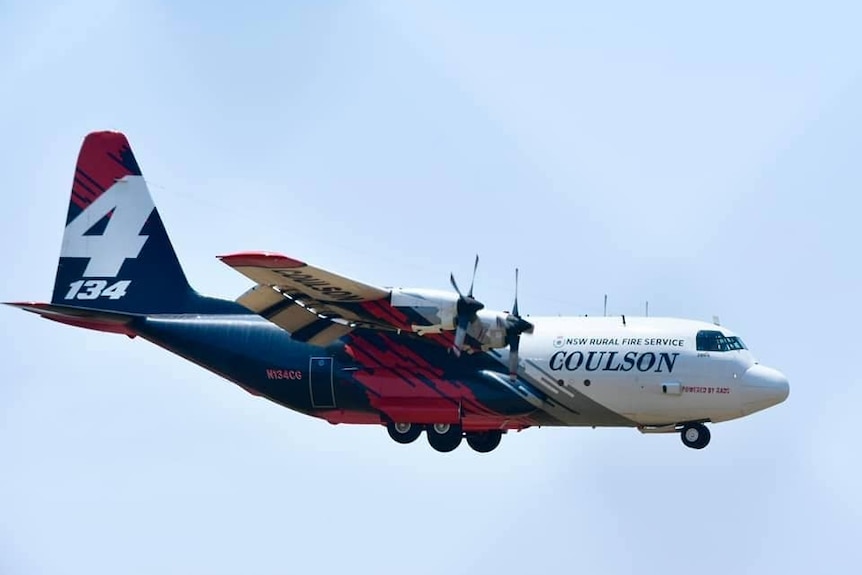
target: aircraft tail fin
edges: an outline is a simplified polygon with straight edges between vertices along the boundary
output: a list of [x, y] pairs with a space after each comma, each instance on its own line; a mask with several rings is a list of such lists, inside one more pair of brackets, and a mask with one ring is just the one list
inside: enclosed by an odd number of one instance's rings
[[127, 139], [123, 133], [104, 131], [87, 134], [80, 150], [74, 176], [59, 261], [51, 303], [65, 306], [143, 314], [154, 313], [180, 312], [193, 292], [186, 279]]
[[228, 313], [237, 311], [234, 303], [198, 295], [189, 285], [128, 141], [123, 133], [103, 131], [87, 134], [80, 151], [73, 180], [61, 250], [51, 302], [54, 306], [136, 315], [167, 313]]

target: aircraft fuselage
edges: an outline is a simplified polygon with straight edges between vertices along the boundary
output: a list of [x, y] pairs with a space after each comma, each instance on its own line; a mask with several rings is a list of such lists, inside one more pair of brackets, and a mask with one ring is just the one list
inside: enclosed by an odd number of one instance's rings
[[457, 357], [437, 345], [424, 342], [421, 336], [390, 334], [359, 330], [324, 348], [294, 341], [287, 332], [253, 314], [210, 316], [151, 316], [131, 326], [138, 334], [237, 383], [245, 389], [290, 408], [335, 423], [385, 423], [390, 420], [417, 423], [461, 423], [463, 427], [517, 429], [535, 425], [660, 427], [682, 422], [723, 421], [747, 415], [785, 400], [788, 393], [787, 381], [780, 373], [759, 365], [748, 349], [698, 350], [697, 333], [712, 332], [735, 338], [727, 329], [686, 319], [606, 317], [530, 318], [536, 329], [521, 345], [521, 370], [514, 381], [506, 373], [506, 350], [490, 350]]

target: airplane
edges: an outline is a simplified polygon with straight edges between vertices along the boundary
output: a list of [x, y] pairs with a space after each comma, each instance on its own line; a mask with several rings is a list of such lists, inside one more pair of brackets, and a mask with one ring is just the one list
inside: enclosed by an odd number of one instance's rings
[[711, 440], [707, 425], [743, 417], [783, 402], [789, 396], [789, 381], [781, 372], [758, 363], [739, 336], [722, 326], [694, 320], [651, 317], [524, 317], [519, 312], [516, 269], [514, 299], [511, 311], [488, 310], [473, 293], [478, 259], [466, 294], [450, 275], [453, 291], [381, 287], [349, 278], [274, 252], [247, 251], [218, 256], [221, 262], [249, 278], [254, 285], [234, 301], [200, 295], [188, 283], [126, 136], [120, 132], [102, 131], [86, 135], [77, 160], [51, 303], [6, 302], [11, 305], [62, 324], [145, 339], [277, 404], [333, 424], [384, 425], [393, 441], [408, 445], [425, 433], [429, 445], [438, 452], [452, 452], [464, 441], [478, 453], [493, 452], [505, 432], [543, 426], [630, 427], [645, 433], [679, 433], [684, 446], [702, 450]]

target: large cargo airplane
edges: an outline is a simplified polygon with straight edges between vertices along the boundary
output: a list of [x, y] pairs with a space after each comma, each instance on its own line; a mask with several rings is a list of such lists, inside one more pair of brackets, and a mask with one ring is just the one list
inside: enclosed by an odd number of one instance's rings
[[234, 302], [200, 295], [189, 286], [125, 135], [115, 132], [94, 132], [85, 138], [78, 158], [51, 303], [13, 303], [9, 304], [64, 324], [134, 337], [140, 336], [284, 407], [334, 423], [382, 425], [396, 443], [413, 443], [424, 431], [432, 448], [443, 453], [456, 449], [464, 439], [475, 452], [494, 451], [506, 431], [545, 426], [632, 427], [646, 433], [679, 433], [685, 446], [700, 450], [711, 441], [707, 425], [745, 416], [785, 401], [789, 392], [788, 380], [780, 372], [759, 364], [738, 336], [722, 326], [691, 320], [647, 317], [522, 317], [517, 304], [517, 270], [512, 311], [490, 311], [473, 295], [473, 281], [465, 294], [451, 276], [454, 292], [425, 289], [384, 288], [354, 280], [274, 252], [241, 252], [220, 257], [221, 261], [256, 284]]

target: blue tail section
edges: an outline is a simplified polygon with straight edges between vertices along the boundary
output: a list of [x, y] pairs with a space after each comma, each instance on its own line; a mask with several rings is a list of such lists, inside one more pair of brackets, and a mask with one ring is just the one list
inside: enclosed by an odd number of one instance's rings
[[189, 285], [126, 137], [121, 132], [93, 132], [85, 138], [77, 160], [60, 256], [51, 303], [68, 307], [141, 315], [161, 313], [236, 313], [242, 308], [233, 302], [199, 296]]

